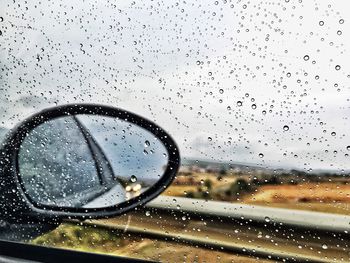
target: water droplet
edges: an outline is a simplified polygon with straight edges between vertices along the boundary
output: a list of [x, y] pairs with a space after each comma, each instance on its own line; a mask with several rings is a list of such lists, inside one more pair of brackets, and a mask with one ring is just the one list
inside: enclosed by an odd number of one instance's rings
[[150, 145], [150, 143], [147, 139], [144, 143], [145, 147], [149, 147]]
[[132, 175], [130, 179], [131, 182], [135, 183], [137, 181], [137, 177], [134, 175]]
[[223, 94], [224, 92], [223, 88], [222, 90], [221, 88], [219, 91], [220, 94]]
[[238, 107], [242, 106], [242, 102], [241, 101], [237, 101], [237, 106], [240, 106]]
[[256, 109], [257, 108], [256, 104], [252, 104], [251, 107], [252, 109]]
[[344, 19], [340, 19], [339, 22], [341, 24], [345, 23], [344, 22]]
[[264, 154], [260, 153], [259, 152], [259, 157], [262, 158], [264, 157]]
[[269, 217], [265, 217], [265, 222], [270, 222], [271, 221]]
[[336, 65], [335, 68], [336, 70], [340, 70], [341, 66], [340, 65]]
[[146, 211], [145, 214], [146, 216], [150, 216], [151, 215], [150, 211]]
[[350, 151], [350, 145], [345, 148]]
[[329, 247], [325, 244], [323, 244], [322, 247], [322, 249], [327, 249]]
[[336, 132], [331, 132], [331, 135], [334, 136], [336, 135]]
[[210, 141], [211, 143], [212, 139], [211, 137], [210, 137], [208, 137], [208, 141]]
[[324, 25], [324, 21], [319, 21], [319, 25], [322, 26]]
[[284, 124], [283, 129], [284, 131], [288, 131], [289, 130], [289, 126], [285, 125]]
[[309, 59], [309, 56], [307, 55], [306, 55], [302, 58], [306, 61], [310, 60]]

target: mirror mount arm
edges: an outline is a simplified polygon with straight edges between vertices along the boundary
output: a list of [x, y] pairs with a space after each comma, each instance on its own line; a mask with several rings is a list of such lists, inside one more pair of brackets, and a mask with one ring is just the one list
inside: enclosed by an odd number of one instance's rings
[[[99, 179], [101, 185], [106, 185], [107, 183], [106, 177], [107, 177], [109, 173], [114, 180], [115, 178], [115, 174], [110, 162], [107, 157], [102, 148], [92, 135], [84, 125], [80, 122], [76, 116], [73, 116], [73, 118], [82, 133], [85, 140], [92, 154], [96, 167], [97, 172]], [[103, 163], [105, 163], [105, 168], [103, 164]]]

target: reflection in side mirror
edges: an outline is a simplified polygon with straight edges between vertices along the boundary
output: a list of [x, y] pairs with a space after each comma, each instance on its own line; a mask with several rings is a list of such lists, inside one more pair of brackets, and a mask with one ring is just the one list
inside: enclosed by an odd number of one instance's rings
[[19, 172], [25, 191], [34, 202], [45, 205], [57, 206], [94, 208], [114, 206], [137, 196], [156, 183], [163, 175], [168, 161], [166, 148], [152, 133], [138, 126], [119, 119], [104, 116], [86, 115], [77, 115], [57, 118], [44, 123], [32, 130], [22, 143], [18, 156]]
[[48, 216], [56, 216], [74, 218], [93, 218], [113, 216], [123, 213], [137, 206], [142, 205], [151, 200], [164, 191], [174, 178], [179, 166], [179, 153], [175, 143], [166, 132], [153, 123], [129, 112], [104, 106], [90, 105], [68, 105], [47, 110], [36, 115], [19, 125], [8, 138], [5, 150], [8, 162], [4, 172], [12, 174], [14, 179], [9, 184], [15, 183], [18, 192], [14, 197], [19, 196], [19, 207], [24, 206], [28, 215], [28, 210]]

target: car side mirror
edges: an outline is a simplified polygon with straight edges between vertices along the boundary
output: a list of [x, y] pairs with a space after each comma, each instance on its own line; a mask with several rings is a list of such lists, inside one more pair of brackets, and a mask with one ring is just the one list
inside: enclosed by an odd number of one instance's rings
[[18, 214], [29, 218], [33, 216], [82, 219], [107, 217], [119, 215], [144, 204], [150, 201], [164, 191], [174, 178], [179, 167], [180, 158], [178, 149], [174, 141], [164, 130], [148, 120], [124, 110], [100, 105], [79, 104], [61, 106], [45, 110], [31, 117], [20, 124], [14, 129], [7, 139], [3, 151], [3, 183], [1, 187], [4, 196], [2, 206], [7, 208], [7, 213], [18, 218]]

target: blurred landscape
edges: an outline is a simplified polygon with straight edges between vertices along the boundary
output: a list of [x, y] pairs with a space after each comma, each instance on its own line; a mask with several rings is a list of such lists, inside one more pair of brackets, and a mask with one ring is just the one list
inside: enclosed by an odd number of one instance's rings
[[319, 170], [320, 171], [307, 172], [294, 169], [268, 169], [250, 165], [240, 164], [234, 164], [194, 160], [188, 159], [183, 161], [182, 165], [176, 178], [173, 183], [163, 194], [170, 196], [177, 196], [229, 202], [239, 202], [247, 204], [251, 204], [292, 209], [299, 209], [332, 213], [349, 214], [350, 197], [349, 172], [337, 173]]
[[[349, 173], [338, 174], [327, 171], [320, 171], [309, 173], [293, 169], [280, 169], [272, 170], [250, 165], [221, 163], [193, 160], [184, 160], [176, 178], [170, 187], [166, 189], [163, 195], [193, 198], [285, 208], [343, 214], [350, 215], [350, 196]], [[165, 262], [270, 262], [254, 256], [245, 256], [233, 251], [222, 251], [205, 246], [202, 247], [173, 238], [159, 238], [149, 236], [141, 231], [137, 233], [128, 230], [129, 225], [141, 224], [144, 232], [150, 226], [145, 223], [150, 219], [149, 223], [156, 222], [156, 227], [165, 233], [169, 230], [169, 226], [178, 227], [178, 233], [189, 233], [196, 236], [196, 231], [208, 231], [211, 227], [205, 228], [206, 222], [185, 219], [170, 215], [147, 214], [147, 210], [129, 213], [119, 217], [103, 220], [99, 220], [83, 223], [65, 222], [56, 229], [31, 241], [33, 244], [129, 257]], [[229, 236], [233, 243], [247, 238], [247, 245], [252, 240], [270, 243], [270, 239], [279, 240], [273, 228], [266, 228], [267, 233], [263, 234], [256, 227], [252, 228], [253, 233], [252, 237], [247, 230], [237, 230], [238, 226], [232, 223], [232, 229], [236, 229], [234, 236]], [[304, 239], [297, 240], [293, 238], [294, 242], [301, 245]], [[230, 229], [226, 229], [224, 235], [221, 231], [218, 235], [226, 236]], [[212, 233], [207, 232], [207, 237], [216, 238]], [[286, 244], [286, 249], [294, 247], [290, 244]], [[315, 253], [317, 253], [317, 245], [315, 245]]]

